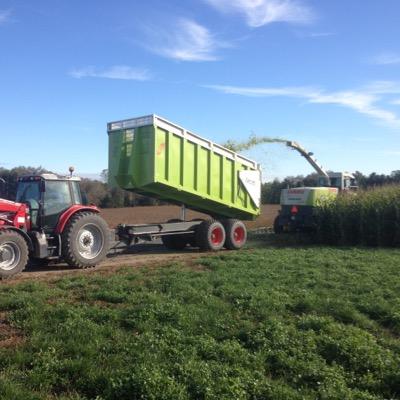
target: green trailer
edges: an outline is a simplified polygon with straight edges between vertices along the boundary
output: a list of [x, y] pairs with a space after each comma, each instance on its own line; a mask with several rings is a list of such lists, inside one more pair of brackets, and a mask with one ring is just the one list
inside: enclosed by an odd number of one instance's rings
[[[141, 117], [112, 122], [108, 123], [109, 149], [109, 185], [115, 186], [177, 204], [205, 213], [213, 217], [207, 223], [217, 223], [223, 227], [223, 239], [226, 245], [229, 237], [235, 233], [235, 226], [239, 236], [243, 239], [244, 224], [239, 221], [255, 219], [260, 213], [261, 173], [259, 164], [209, 140], [199, 136], [157, 115], [149, 115]], [[199, 227], [191, 230], [197, 232], [203, 230]]]

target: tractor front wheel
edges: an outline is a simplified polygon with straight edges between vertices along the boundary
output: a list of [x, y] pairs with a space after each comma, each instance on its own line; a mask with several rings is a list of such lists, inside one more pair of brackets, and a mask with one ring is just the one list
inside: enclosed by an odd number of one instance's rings
[[0, 230], [0, 278], [8, 278], [22, 271], [25, 267], [27, 265], [29, 252], [27, 244], [24, 238], [18, 233], [14, 231], [3, 229], [5, 230]]
[[68, 264], [82, 269], [96, 266], [99, 263], [106, 257], [110, 246], [110, 237], [108, 225], [100, 215], [88, 212], [82, 212], [72, 216], [65, 229], [62, 235], [62, 255], [64, 259]]

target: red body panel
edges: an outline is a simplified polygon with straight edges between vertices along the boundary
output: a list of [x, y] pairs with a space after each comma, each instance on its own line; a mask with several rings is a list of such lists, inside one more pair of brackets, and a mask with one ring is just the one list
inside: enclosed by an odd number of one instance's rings
[[17, 228], [27, 231], [30, 229], [30, 218], [28, 208], [28, 206], [24, 204], [12, 202], [4, 199], [0, 199], [0, 229], [11, 225]]
[[65, 227], [65, 226], [72, 216], [78, 212], [84, 211], [88, 211], [96, 213], [98, 213], [101, 211], [95, 206], [89, 206], [75, 205], [73, 206], [72, 206], [68, 209], [61, 215], [55, 230], [55, 233], [58, 234], [62, 233]]

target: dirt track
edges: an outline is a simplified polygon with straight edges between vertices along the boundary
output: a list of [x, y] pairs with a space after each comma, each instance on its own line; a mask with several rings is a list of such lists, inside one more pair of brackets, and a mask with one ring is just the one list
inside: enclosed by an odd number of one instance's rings
[[[188, 264], [194, 260], [207, 254], [196, 249], [189, 248], [186, 250], [177, 252], [168, 250], [158, 241], [154, 243], [138, 245], [133, 248], [129, 253], [114, 255], [109, 255], [105, 261], [95, 268], [88, 269], [84, 270], [74, 269], [64, 263], [54, 264], [45, 267], [41, 266], [29, 265], [24, 272], [10, 279], [2, 282], [11, 284], [33, 279], [50, 280], [64, 275], [85, 274], [96, 272], [106, 274], [125, 267], [155, 266], [169, 263], [177, 261], [183, 261]], [[179, 217], [180, 208], [175, 206], [160, 206], [158, 207], [140, 207], [130, 208], [108, 209], [102, 210], [102, 215], [111, 227], [114, 227], [120, 223], [139, 223], [162, 222], [170, 219]], [[264, 205], [262, 208], [262, 213], [256, 221], [246, 221], [247, 229], [254, 229], [260, 227], [271, 226], [280, 206], [272, 205]], [[205, 217], [202, 214], [190, 211], [187, 211], [187, 219]]]

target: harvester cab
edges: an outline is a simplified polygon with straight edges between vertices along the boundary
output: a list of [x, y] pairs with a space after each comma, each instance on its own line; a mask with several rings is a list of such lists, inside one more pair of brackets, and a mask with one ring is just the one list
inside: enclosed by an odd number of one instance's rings
[[330, 172], [328, 173], [330, 180], [330, 185], [331, 187], [335, 187], [339, 189], [339, 191], [355, 191], [358, 189], [358, 185], [356, 179], [354, 175], [348, 172]]
[[110, 231], [106, 222], [100, 217], [98, 208], [92, 205], [86, 205], [85, 197], [82, 193], [80, 187], [80, 178], [76, 177], [72, 176], [60, 176], [53, 174], [44, 174], [33, 176], [23, 176], [18, 179], [16, 202], [9, 201], [0, 199], [0, 278], [5, 278], [16, 274], [24, 269], [30, 259], [46, 263], [51, 260], [64, 260], [70, 265], [80, 268], [95, 266], [106, 256], [110, 246]]

